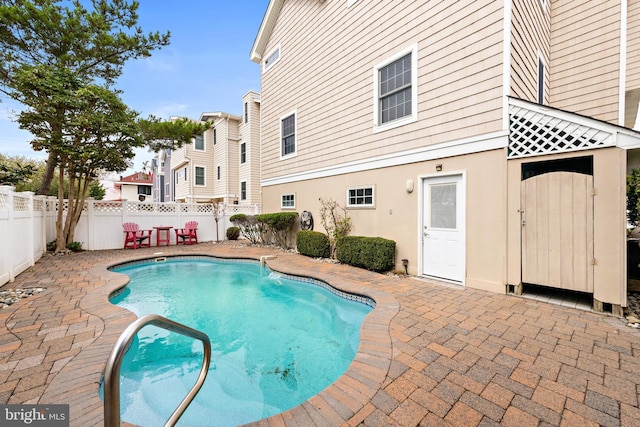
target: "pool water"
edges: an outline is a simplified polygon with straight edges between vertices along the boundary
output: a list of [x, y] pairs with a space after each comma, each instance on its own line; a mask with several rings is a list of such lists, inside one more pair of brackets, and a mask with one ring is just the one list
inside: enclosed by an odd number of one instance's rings
[[[230, 426], [256, 421], [297, 406], [332, 383], [347, 370], [357, 351], [361, 323], [372, 307], [363, 303], [349, 300], [313, 283], [286, 278], [255, 263], [240, 261], [192, 259], [132, 265], [114, 269], [129, 276], [131, 281], [124, 291], [111, 299], [112, 303], [130, 310], [139, 316], [153, 312], [209, 334], [212, 346], [211, 367], [202, 389], [182, 417], [178, 425], [201, 426]], [[201, 342], [152, 326], [147, 326], [139, 331], [124, 359], [121, 370], [121, 417], [125, 421], [143, 426], [163, 425], [195, 382], [201, 365], [203, 349]]]

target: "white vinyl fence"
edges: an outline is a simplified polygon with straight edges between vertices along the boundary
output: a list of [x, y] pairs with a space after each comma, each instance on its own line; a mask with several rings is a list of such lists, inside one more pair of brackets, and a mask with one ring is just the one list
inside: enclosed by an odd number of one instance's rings
[[[82, 215], [75, 230], [74, 241], [80, 242], [85, 250], [121, 249], [124, 243], [123, 222], [135, 222], [143, 229], [151, 229], [155, 226], [169, 226], [182, 229], [187, 221], [198, 221], [198, 241], [226, 240], [226, 229], [233, 224], [228, 219], [233, 215], [239, 213], [250, 215], [259, 213], [259, 205], [221, 205], [224, 213], [219, 221], [217, 233], [212, 204], [162, 203], [153, 203], [133, 201], [101, 201], [89, 199], [85, 204]], [[56, 197], [36, 196], [29, 192], [17, 193], [9, 186], [0, 186], [0, 285], [13, 281], [16, 276], [33, 265], [46, 252], [46, 244], [56, 238], [56, 211], [58, 207], [58, 201]], [[171, 230], [171, 245], [175, 244], [175, 232]], [[156, 241], [156, 229], [152, 234], [152, 246]]]

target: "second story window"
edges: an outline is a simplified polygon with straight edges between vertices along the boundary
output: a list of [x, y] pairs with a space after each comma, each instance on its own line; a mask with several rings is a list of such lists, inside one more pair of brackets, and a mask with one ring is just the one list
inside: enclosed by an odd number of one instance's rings
[[138, 185], [138, 195], [150, 195], [152, 194], [152, 190], [151, 186], [143, 185]]
[[248, 123], [248, 114], [249, 116], [248, 108], [248, 104], [246, 101], [244, 104], [244, 123]]
[[246, 143], [241, 143], [240, 148], [240, 163], [242, 164], [246, 163]]
[[247, 185], [246, 181], [242, 181], [241, 184], [240, 195], [240, 199], [242, 200], [246, 200], [247, 198]]
[[198, 135], [195, 137], [194, 144], [194, 148], [195, 150], [204, 151], [205, 147], [204, 143], [204, 139], [203, 135]]
[[216, 145], [217, 143], [217, 129], [213, 129], [213, 145]]
[[284, 157], [296, 154], [296, 116], [295, 112], [287, 117], [281, 119], [281, 157]]
[[217, 175], [217, 180], [220, 180], [221, 178], [221, 165], [220, 167], [218, 164], [216, 173]]
[[417, 70], [417, 46], [401, 52], [388, 61], [381, 64], [374, 68], [374, 84], [375, 98], [374, 111], [375, 117], [374, 121], [376, 126], [380, 128], [394, 127], [417, 119]]
[[203, 167], [196, 166], [195, 169], [195, 185], [202, 186], [206, 185], [205, 184], [205, 168]]

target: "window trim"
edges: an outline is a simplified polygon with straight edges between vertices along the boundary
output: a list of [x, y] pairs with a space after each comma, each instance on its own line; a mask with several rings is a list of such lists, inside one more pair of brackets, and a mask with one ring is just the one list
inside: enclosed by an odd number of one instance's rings
[[[279, 122], [279, 156], [280, 160], [288, 159], [297, 156], [298, 134], [297, 126], [298, 124], [297, 109], [296, 109], [280, 117]], [[292, 116], [294, 116], [294, 151], [288, 154], [283, 155], [283, 142], [282, 129], [283, 121]]]
[[[194, 151], [205, 152], [206, 150], [206, 142], [204, 134], [200, 135], [197, 135], [197, 136], [193, 138], [193, 149]], [[202, 140], [202, 148], [197, 148], [197, 142], [199, 136]]]
[[[207, 186], [206, 185], [206, 167], [204, 166], [198, 165], [194, 165], [194, 169], [193, 173], [194, 177], [194, 186], [203, 187]], [[197, 172], [198, 168], [201, 168], [203, 172], [203, 182], [202, 184], [198, 184], [198, 177]]]
[[[240, 164], [246, 164], [247, 162], [247, 146], [246, 142], [242, 142], [240, 145], [239, 156], [240, 160]], [[243, 149], [244, 146], [244, 151]]]
[[[281, 209], [296, 209], [296, 193], [288, 193], [286, 194], [281, 194]], [[284, 198], [290, 196], [292, 199], [293, 204], [290, 206], [285, 206], [284, 203]]]
[[[137, 187], [137, 195], [151, 196], [152, 194], [152, 186], [138, 184]], [[144, 190], [144, 192], [141, 192], [141, 190]]]
[[[362, 208], [370, 209], [376, 207], [376, 194], [375, 196], [376, 190], [375, 185], [359, 185], [361, 186], [346, 187], [346, 207], [349, 209], [364, 209]], [[350, 204], [350, 191], [360, 190], [358, 189], [371, 189], [372, 195], [371, 193], [372, 203], [370, 204]], [[362, 196], [363, 198], [366, 196]]]
[[[410, 123], [417, 121], [418, 115], [418, 45], [414, 44], [409, 47], [402, 50], [373, 67], [373, 115], [374, 133], [391, 129]], [[379, 71], [386, 66], [407, 55], [411, 53], [411, 87], [412, 91], [411, 110], [411, 114], [407, 116], [382, 124], [379, 120], [379, 105], [380, 101], [379, 86]]]
[[[270, 51], [264, 56], [264, 60], [262, 62], [262, 72], [264, 73], [266, 72], [278, 63], [282, 56], [282, 52], [280, 46], [280, 44], [278, 44]], [[276, 51], [278, 52], [278, 56], [275, 60], [268, 64], [267, 65], [267, 61]]]

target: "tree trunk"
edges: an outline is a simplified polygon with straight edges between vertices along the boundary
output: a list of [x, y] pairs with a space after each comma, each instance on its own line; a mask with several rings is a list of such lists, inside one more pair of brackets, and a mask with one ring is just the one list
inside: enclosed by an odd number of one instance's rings
[[63, 222], [64, 200], [64, 170], [62, 166], [60, 166], [59, 171], [59, 177], [58, 200], [58, 206], [56, 224], [56, 252], [63, 252], [66, 248], [66, 241], [63, 230]]
[[37, 195], [49, 195], [52, 180], [53, 180], [55, 170], [57, 163], [57, 159], [54, 153], [50, 152], [46, 162], [46, 164], [40, 187], [37, 192]]

